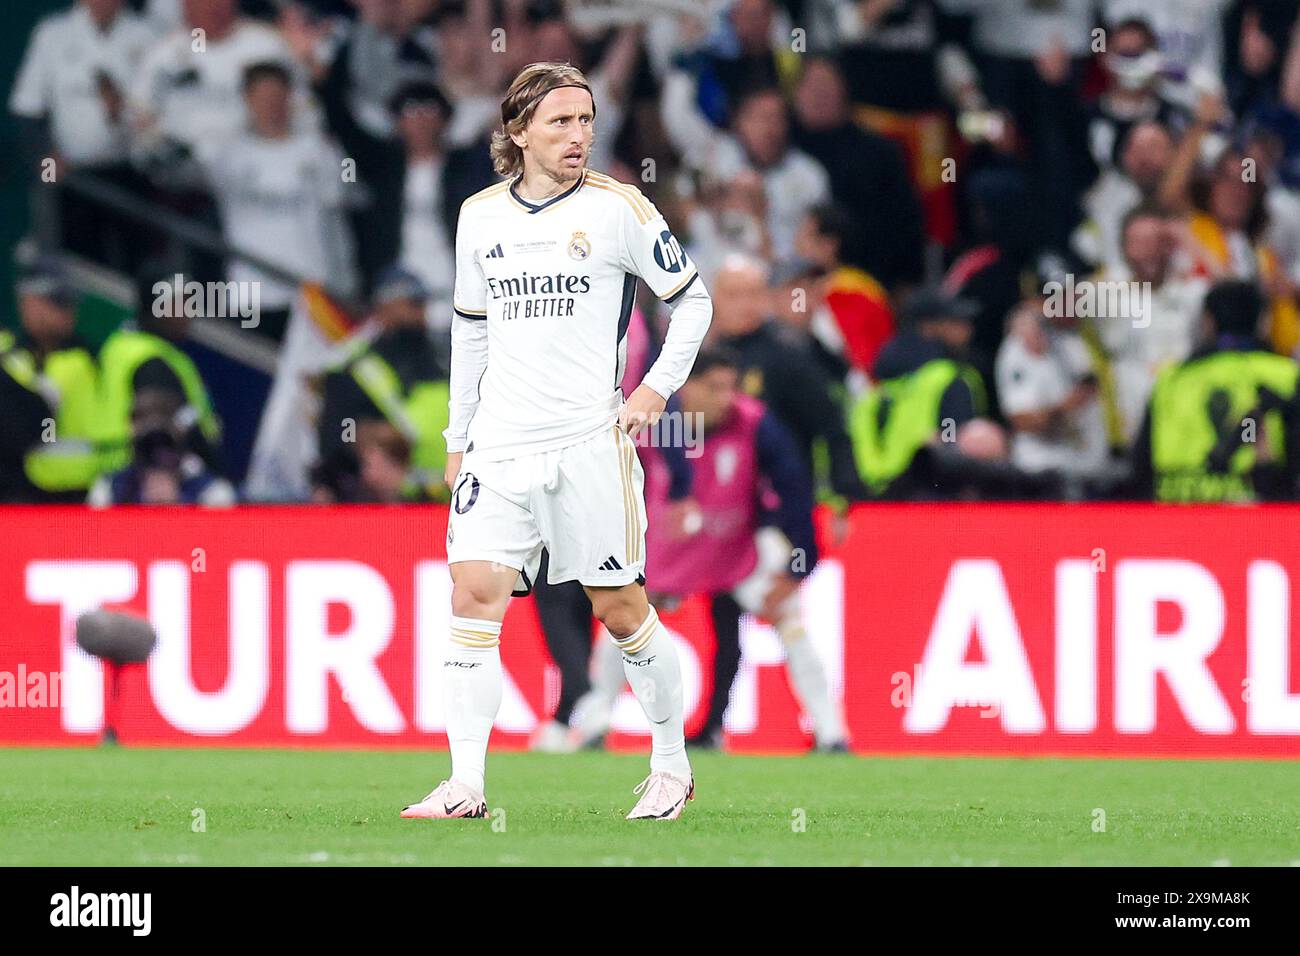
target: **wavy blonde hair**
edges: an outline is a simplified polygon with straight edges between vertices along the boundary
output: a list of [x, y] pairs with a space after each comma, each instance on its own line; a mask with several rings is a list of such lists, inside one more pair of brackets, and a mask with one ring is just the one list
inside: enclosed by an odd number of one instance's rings
[[[496, 172], [502, 176], [513, 177], [522, 173], [524, 167], [523, 150], [512, 140], [512, 134], [521, 133], [528, 125], [542, 99], [552, 90], [563, 87], [578, 87], [592, 93], [585, 75], [576, 67], [566, 62], [537, 62], [525, 66], [511, 83], [501, 104], [502, 127], [492, 133], [490, 152]], [[593, 95], [593, 121], [595, 113], [595, 104]]]

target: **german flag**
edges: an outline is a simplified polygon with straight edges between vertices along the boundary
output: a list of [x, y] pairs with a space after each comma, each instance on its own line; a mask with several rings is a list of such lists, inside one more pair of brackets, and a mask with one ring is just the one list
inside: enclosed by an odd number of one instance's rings
[[304, 281], [301, 291], [310, 318], [329, 342], [338, 342], [352, 334], [361, 325], [361, 319], [346, 309], [341, 304], [328, 294], [320, 283]]

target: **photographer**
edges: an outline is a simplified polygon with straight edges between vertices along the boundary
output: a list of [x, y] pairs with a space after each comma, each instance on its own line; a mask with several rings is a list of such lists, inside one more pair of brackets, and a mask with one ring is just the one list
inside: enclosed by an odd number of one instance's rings
[[101, 476], [91, 489], [87, 501], [93, 507], [127, 504], [159, 505], [182, 504], [223, 507], [235, 504], [236, 494], [232, 484], [209, 471], [202, 458], [189, 447], [185, 437], [192, 427], [186, 408], [175, 393], [154, 386], [137, 390], [131, 412], [133, 460], [131, 465], [114, 473]]

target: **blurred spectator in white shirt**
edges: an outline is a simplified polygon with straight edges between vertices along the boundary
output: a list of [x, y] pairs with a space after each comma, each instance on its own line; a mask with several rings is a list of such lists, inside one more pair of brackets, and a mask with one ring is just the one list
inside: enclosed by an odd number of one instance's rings
[[1008, 318], [1008, 330], [996, 360], [996, 381], [1001, 409], [1013, 428], [1011, 459], [1018, 468], [1030, 472], [1052, 470], [1077, 478], [1101, 472], [1108, 458], [1108, 445], [1093, 358], [1083, 339], [1073, 327], [1074, 317], [1057, 324], [1043, 316], [1043, 301], [1036, 296], [1021, 303]]
[[[124, 0], [81, 0], [69, 10], [43, 18], [32, 35], [10, 96], [9, 109], [18, 119], [24, 166], [44, 183], [64, 184], [68, 173], [81, 169], [122, 188], [143, 190], [144, 182], [128, 165], [130, 133], [123, 98], [141, 58], [155, 38], [143, 21], [125, 8]], [[90, 202], [69, 189], [38, 193], [58, 200], [58, 222], [61, 228], [60, 242], [69, 250], [123, 271], [132, 271], [139, 262], [143, 244], [138, 223]], [[52, 159], [54, 179], [48, 176]]]
[[794, 239], [799, 224], [810, 209], [830, 198], [829, 178], [824, 168], [814, 159], [789, 144], [790, 124], [786, 103], [776, 87], [753, 89], [738, 102], [732, 134], [722, 134], [696, 113], [694, 120], [686, 119], [679, 111], [692, 109], [689, 104], [675, 103], [666, 97], [662, 107], [665, 128], [677, 128], [676, 146], [685, 152], [687, 163], [705, 175], [724, 182], [743, 172], [753, 172], [762, 178], [765, 196], [765, 222], [775, 260], [784, 262], [794, 257]]
[[1091, 265], [1107, 268], [1120, 267], [1123, 262], [1120, 234], [1123, 218], [1132, 209], [1157, 197], [1164, 175], [1174, 157], [1174, 144], [1169, 132], [1160, 122], [1151, 119], [1129, 127], [1117, 144], [1117, 164], [1105, 169], [1083, 198], [1086, 219], [1073, 233], [1071, 244], [1075, 252]]
[[183, 7], [183, 0], [145, 0], [143, 13], [146, 20], [156, 35], [162, 36], [182, 27], [185, 22]]
[[285, 6], [278, 19], [278, 28], [296, 57], [314, 81], [320, 81], [330, 69], [341, 69], [345, 78], [347, 106], [354, 120], [368, 135], [385, 138], [396, 134], [388, 104], [401, 86], [416, 81], [432, 82], [436, 78], [437, 37], [431, 22], [436, 3], [432, 0], [351, 0], [359, 14], [354, 21], [317, 19], [299, 4]]
[[949, 0], [947, 5], [952, 11], [964, 10], [975, 13], [972, 40], [979, 51], [990, 55], [1023, 59], [1032, 59], [1046, 54], [1058, 43], [1070, 57], [1086, 56], [1090, 53], [1091, 33], [1096, 14], [1096, 0], [971, 0]]
[[[132, 120], [137, 129], [139, 151], [146, 155], [159, 147], [161, 140], [173, 140], [193, 149], [203, 144], [219, 143], [237, 135], [246, 122], [242, 85], [244, 70], [249, 64], [270, 61], [295, 64], [289, 46], [272, 26], [239, 15], [236, 0], [184, 0], [185, 26], [155, 43], [144, 58], [128, 97]], [[308, 129], [318, 124], [305, 79], [294, 66], [295, 122]]]
[[1117, 164], [1123, 143], [1132, 127], [1145, 122], [1158, 122], [1177, 135], [1187, 124], [1188, 115], [1167, 98], [1167, 88], [1161, 77], [1162, 55], [1157, 47], [1155, 35], [1145, 20], [1129, 19], [1111, 29], [1101, 61], [1108, 85], [1089, 110], [1088, 127], [1089, 146], [1093, 160], [1103, 171]]
[[[227, 241], [239, 250], [249, 252], [302, 278], [327, 283], [332, 289], [346, 295], [356, 291], [357, 281], [343, 210], [342, 156], [319, 133], [295, 131], [292, 124], [291, 90], [292, 82], [288, 69], [275, 61], [251, 65], [245, 72], [244, 86], [248, 120], [245, 128], [231, 138], [205, 143], [198, 156], [217, 202]], [[228, 265], [228, 280], [258, 286], [261, 310], [258, 332], [278, 340], [282, 337], [298, 284], [276, 277], [234, 255]]]
[[701, 177], [697, 193], [683, 204], [687, 239], [686, 248], [707, 286], [724, 263], [735, 254], [770, 262], [772, 247], [767, 225], [766, 194], [762, 178], [754, 171], [743, 171], [723, 182]]
[[[1163, 59], [1163, 73], [1177, 86], [1220, 87], [1223, 68], [1223, 19], [1233, 0], [1104, 0], [1104, 21], [1110, 26], [1129, 18], [1140, 18], [1149, 23], [1156, 36]], [[1195, 96], [1183, 103], [1189, 108], [1195, 107]]]
[[436, 35], [438, 84], [453, 105], [454, 110], [447, 134], [449, 146], [458, 147], [480, 143], [500, 122], [500, 104], [511, 77], [506, 75], [507, 65], [504, 56], [490, 55], [492, 20], [489, 0], [468, 0], [464, 3], [449, 3], [440, 8]]
[[1284, 173], [1282, 165], [1285, 147], [1281, 137], [1270, 128], [1260, 127], [1254, 130], [1246, 147], [1246, 155], [1257, 159], [1257, 177], [1265, 184], [1268, 219], [1266, 242], [1276, 255], [1281, 271], [1292, 285], [1300, 289], [1300, 185], [1290, 180]]
[[10, 97], [9, 110], [22, 119], [47, 123], [48, 144], [56, 158], [73, 166], [92, 166], [121, 162], [127, 158], [128, 133], [121, 107], [123, 92], [129, 86], [140, 59], [155, 38], [142, 20], [125, 8], [124, 0], [81, 0], [69, 10], [43, 18], [32, 35]]
[[1193, 346], [1207, 284], [1205, 279], [1187, 274], [1181, 267], [1177, 229], [1167, 213], [1156, 207], [1141, 206], [1126, 215], [1122, 229], [1123, 264], [1103, 271], [1094, 278], [1097, 327], [1112, 359], [1119, 409], [1122, 417], [1125, 443], [1131, 442], [1139, 426], [1156, 377], [1165, 366], [1185, 359]]

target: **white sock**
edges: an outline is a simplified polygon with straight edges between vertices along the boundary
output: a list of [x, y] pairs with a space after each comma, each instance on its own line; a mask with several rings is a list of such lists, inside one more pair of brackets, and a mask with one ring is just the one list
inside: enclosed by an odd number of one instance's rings
[[777, 628], [783, 642], [786, 659], [786, 668], [794, 691], [804, 712], [810, 717], [817, 744], [824, 746], [845, 741], [846, 733], [841, 717], [831, 698], [828, 683], [822, 663], [797, 618], [792, 621], [780, 623]]
[[499, 650], [501, 623], [453, 616], [451, 622], [451, 640], [444, 659], [443, 678], [444, 704], [452, 767], [451, 778], [482, 794], [485, 786], [485, 763], [489, 736], [502, 699], [502, 672]]
[[651, 770], [668, 772], [684, 780], [691, 780], [692, 773], [685, 749], [682, 683], [676, 650], [671, 639], [659, 621], [656, 611], [652, 606], [647, 617], [633, 634], [613, 640], [622, 653], [625, 676], [651, 724], [652, 736]]

